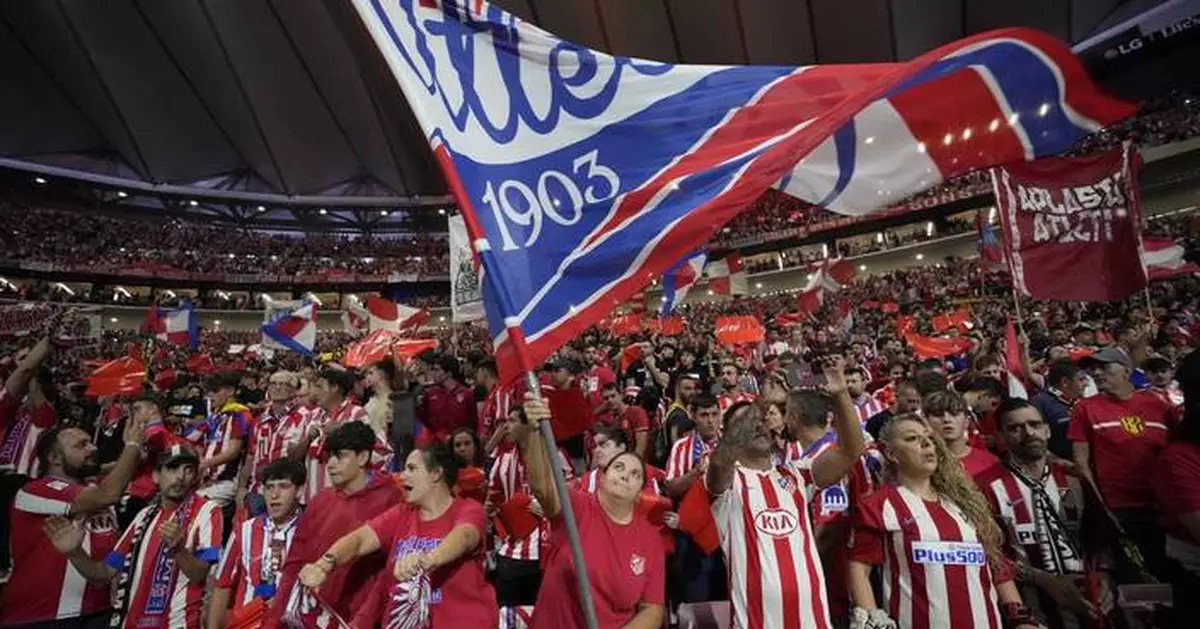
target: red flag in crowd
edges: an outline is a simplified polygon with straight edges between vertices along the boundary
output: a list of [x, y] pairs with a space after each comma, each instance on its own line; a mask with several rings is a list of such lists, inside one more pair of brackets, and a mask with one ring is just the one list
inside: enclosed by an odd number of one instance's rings
[[904, 336], [914, 354], [921, 359], [934, 358], [942, 358], [963, 353], [971, 349], [973, 342], [963, 337], [931, 337], [909, 332]]
[[1012, 319], [1008, 319], [1006, 327], [1005, 357], [1008, 380], [1007, 384], [1009, 397], [1028, 399], [1029, 395], [1027, 386], [1028, 378], [1025, 372], [1021, 358], [1021, 345]]
[[715, 322], [715, 334], [719, 342], [725, 345], [734, 345], [756, 343], [762, 343], [765, 339], [765, 329], [760, 320], [753, 316], [742, 315], [738, 316], [727, 316], [717, 318]]
[[360, 341], [349, 346], [341, 362], [348, 367], [358, 367], [368, 365], [390, 357], [401, 361], [409, 359], [427, 350], [437, 349], [438, 343], [436, 339], [410, 339], [402, 338], [398, 333], [387, 330], [374, 330]]
[[1141, 259], [1140, 210], [1137, 176], [1139, 156], [1128, 142], [1123, 148], [1084, 157], [1048, 158], [1028, 163], [1014, 164], [992, 170], [997, 206], [1001, 217], [1009, 267], [1017, 290], [1036, 299], [1070, 301], [1112, 301], [1124, 298], [1146, 287], [1147, 275]]
[[817, 268], [806, 286], [799, 295], [798, 302], [802, 311], [810, 314], [815, 313], [825, 302], [825, 293], [836, 293], [853, 280], [855, 273], [852, 264], [840, 258], [824, 260]]
[[618, 315], [612, 318], [609, 323], [608, 328], [611, 333], [618, 336], [625, 336], [635, 334], [643, 329], [643, 323], [641, 314], [637, 313], [627, 313], [629, 314]]
[[147, 371], [144, 363], [138, 359], [126, 356], [108, 362], [97, 368], [91, 375], [86, 378], [87, 384], [86, 395], [94, 397], [113, 395], [136, 394], [142, 390], [145, 384]]
[[936, 315], [932, 319], [933, 328], [937, 333], [942, 333], [952, 328], [958, 329], [960, 333], [964, 333], [975, 327], [969, 310], [960, 308], [952, 312]]
[[646, 330], [651, 332], [663, 334], [669, 336], [677, 336], [683, 334], [686, 327], [682, 318], [678, 316], [670, 316], [658, 319], [651, 319], [646, 322]]

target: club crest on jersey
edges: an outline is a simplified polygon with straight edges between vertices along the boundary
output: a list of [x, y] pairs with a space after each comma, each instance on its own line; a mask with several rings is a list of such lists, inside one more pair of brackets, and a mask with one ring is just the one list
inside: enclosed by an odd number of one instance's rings
[[754, 517], [755, 528], [762, 534], [776, 538], [786, 537], [796, 531], [799, 524], [798, 517], [794, 514], [778, 508], [760, 510]]
[[635, 553], [631, 555], [630, 566], [632, 573], [637, 576], [642, 575], [645, 569], [645, 558]]
[[849, 505], [848, 497], [846, 491], [839, 485], [833, 485], [821, 491], [821, 514], [840, 513], [846, 511]]
[[1125, 416], [1120, 418], [1120, 424], [1127, 433], [1134, 436], [1140, 436], [1145, 430], [1145, 421], [1139, 416]]
[[786, 476], [780, 476], [777, 482], [780, 487], [784, 490], [789, 492], [794, 490], [794, 484], [790, 478]]

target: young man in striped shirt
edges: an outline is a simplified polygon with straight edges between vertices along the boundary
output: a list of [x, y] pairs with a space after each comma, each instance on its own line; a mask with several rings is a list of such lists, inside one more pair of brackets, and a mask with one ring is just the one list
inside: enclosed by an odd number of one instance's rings
[[265, 466], [259, 476], [265, 503], [265, 513], [246, 520], [235, 530], [226, 547], [219, 566], [208, 614], [207, 629], [223, 629], [226, 625], [226, 618], [232, 600], [232, 610], [235, 617], [241, 609], [258, 599], [269, 605], [275, 594], [283, 564], [294, 539], [298, 520], [302, 511], [299, 500], [305, 483], [305, 469], [301, 462], [281, 457]]

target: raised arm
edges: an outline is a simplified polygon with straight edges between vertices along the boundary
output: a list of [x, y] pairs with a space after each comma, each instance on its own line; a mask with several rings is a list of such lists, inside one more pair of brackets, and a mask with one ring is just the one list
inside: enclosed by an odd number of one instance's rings
[[715, 497], [724, 493], [731, 486], [736, 461], [738, 448], [731, 441], [721, 440], [715, 450], [707, 460], [706, 481], [707, 488], [710, 494]]
[[550, 459], [539, 432], [538, 423], [543, 420], [549, 421], [551, 416], [549, 409], [545, 402], [528, 393], [525, 398], [524, 409], [527, 421], [515, 429], [513, 437], [517, 444], [527, 472], [530, 486], [546, 518], [552, 519], [558, 515], [560, 508], [559, 497], [554, 482]]
[[826, 382], [825, 389], [826, 395], [830, 397], [834, 407], [834, 429], [837, 435], [836, 445], [817, 458], [812, 464], [812, 475], [814, 483], [819, 487], [825, 487], [838, 482], [845, 477], [865, 449], [865, 442], [855, 409], [847, 388], [844, 375], [845, 361], [839, 356], [825, 358], [823, 365]]
[[48, 336], [39, 341], [25, 356], [6, 380], [4, 387], [7, 394], [18, 400], [22, 399], [27, 391], [29, 383], [40, 366], [49, 356], [53, 348], [49, 335]]
[[131, 416], [126, 421], [123, 434], [125, 446], [120, 456], [99, 484], [87, 488], [80, 492], [71, 505], [70, 515], [89, 514], [114, 505], [121, 499], [141, 460], [141, 446], [144, 440], [145, 419]]

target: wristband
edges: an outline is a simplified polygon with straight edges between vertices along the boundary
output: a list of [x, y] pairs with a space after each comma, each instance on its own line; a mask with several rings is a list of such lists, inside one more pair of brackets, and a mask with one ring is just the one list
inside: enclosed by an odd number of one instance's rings
[[1020, 625], [1039, 625], [1040, 622], [1030, 609], [1021, 603], [1015, 602], [1009, 603], [1001, 603], [1000, 608], [1004, 621], [1006, 627], [1016, 627]]
[[136, 448], [140, 450], [142, 446], [142, 444], [138, 442], [134, 441], [125, 441], [124, 443], [125, 447], [132, 447]]
[[331, 553], [327, 552], [321, 557], [319, 561], [328, 563], [329, 567], [326, 571], [328, 573], [333, 571], [337, 566], [336, 556]]

